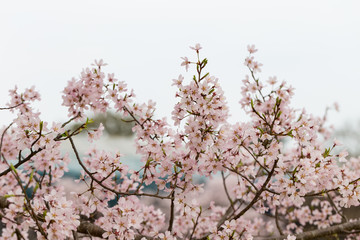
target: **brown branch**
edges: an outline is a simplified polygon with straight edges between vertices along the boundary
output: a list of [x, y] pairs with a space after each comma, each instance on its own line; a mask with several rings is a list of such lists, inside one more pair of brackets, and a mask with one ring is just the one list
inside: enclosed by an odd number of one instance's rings
[[81, 114], [80, 111], [78, 114], [67, 121], [68, 122], [63, 123], [61, 127], [64, 127], [71, 122], [82, 115]]
[[171, 196], [171, 201], [170, 212], [170, 216], [168, 230], [169, 231], [171, 232], [173, 227], [174, 218], [175, 210], [174, 199], [175, 201], [174, 195], [175, 197], [175, 192], [173, 189]]
[[26, 196], [26, 191], [23, 186], [20, 177], [15, 169], [16, 168], [11, 168], [14, 166], [9, 166], [10, 169], [18, 183], [21, 189], [24, 194], [24, 197], [26, 201], [24, 201], [24, 206], [26, 210], [30, 215], [31, 217], [35, 222], [37, 226], [39, 231], [43, 236], [46, 239], [48, 239], [48, 236], [41, 225], [37, 216], [34, 209], [32, 208], [31, 201], [27, 195]]
[[274, 162], [274, 163], [273, 167], [271, 171], [268, 175], [264, 183], [259, 191], [258, 190], [252, 201], [239, 213], [232, 218], [233, 219], [237, 219], [246, 213], [258, 200], [261, 194], [266, 188], [267, 184], [268, 184], [274, 172], [277, 165], [278, 159]]
[[224, 174], [224, 173], [222, 170], [221, 173], [222, 179], [224, 190], [228, 199], [230, 203], [230, 205], [233, 210], [234, 211], [235, 211], [234, 206], [233, 200], [231, 198], [227, 188], [226, 181]]
[[98, 226], [92, 223], [85, 221], [86, 222], [81, 222], [77, 229], [77, 233], [90, 234], [91, 236], [103, 238], [102, 236], [105, 231], [105, 230]]
[[0, 107], [0, 110], [9, 110], [17, 107], [25, 103], [24, 102], [23, 100], [22, 102], [13, 106], [7, 107]]
[[234, 169], [229, 168], [225, 166], [222, 166], [226, 169], [227, 169], [232, 172], [240, 176], [244, 179], [251, 184], [251, 186], [256, 190], [254, 191], [258, 191], [258, 189], [255, 184], [244, 175], [243, 174], [239, 172]]
[[[218, 229], [220, 229], [223, 223], [227, 220], [237, 219], [246, 213], [249, 209], [253, 207], [253, 206], [258, 200], [261, 195], [262, 192], [266, 190], [266, 187], [272, 177], [277, 166], [278, 159], [276, 160], [275, 160], [274, 164], [271, 170], [262, 186], [256, 193], [254, 197], [250, 203], [236, 215], [229, 218], [224, 215], [218, 223], [217, 226]], [[203, 240], [207, 240], [210, 233], [209, 233], [200, 239]], [[230, 205], [228, 210], [232, 208], [231, 207]]]
[[335, 211], [336, 212], [342, 217], [345, 222], [348, 222], [348, 219], [347, 218], [344, 214], [343, 215], [335, 204], [329, 193], [326, 193], [326, 194], [331, 205]]
[[6, 197], [0, 196], [0, 209], [7, 208], [9, 205], [10, 204]]
[[192, 218], [194, 224], [191, 234], [189, 238], [191, 240], [195, 232], [197, 226], [199, 222], [199, 219], [202, 213], [202, 210], [200, 206], [200, 211], [196, 219], [196, 220], [195, 222]]
[[[296, 238], [296, 240], [311, 240], [318, 239], [322, 237], [329, 236], [331, 235], [344, 233], [347, 234], [352, 234], [352, 232], [350, 231], [356, 230], [360, 230], [360, 220], [357, 221], [345, 223], [329, 227], [324, 229], [320, 229], [306, 232], [300, 234], [294, 235]], [[283, 235], [281, 236], [265, 238], [253, 238], [256, 240], [282, 240], [287, 238], [287, 236]]]
[[124, 112], [125, 111], [129, 113], [129, 114], [138, 125], [143, 129], [144, 129], [144, 128], [143, 124], [141, 124], [131, 111], [125, 106], [123, 108]]
[[[17, 163], [14, 166], [15, 170], [16, 169], [20, 166], [28, 161], [35, 155], [39, 152], [43, 150], [44, 149], [40, 148], [35, 151], [31, 152], [25, 159], [21, 160]], [[0, 173], [0, 177], [4, 175], [5, 175], [11, 171], [11, 168], [10, 167], [8, 168], [2, 172]]]
[[278, 213], [278, 206], [276, 206], [275, 213], [275, 218], [276, 226], [278, 230], [280, 235], [283, 235], [283, 233], [280, 226], [279, 222]]

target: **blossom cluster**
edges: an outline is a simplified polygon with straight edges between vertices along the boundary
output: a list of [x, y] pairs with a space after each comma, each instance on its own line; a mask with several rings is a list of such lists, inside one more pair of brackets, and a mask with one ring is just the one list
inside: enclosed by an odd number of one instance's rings
[[[356, 239], [356, 234], [351, 231], [360, 228], [360, 223], [348, 220], [343, 209], [360, 205], [360, 190], [358, 186], [360, 166], [358, 158], [347, 158], [347, 151], [339, 151], [340, 142], [332, 139], [325, 117], [318, 117], [290, 106], [294, 88], [272, 76], [264, 83], [257, 75], [263, 66], [255, 58], [256, 49], [254, 45], [248, 47], [249, 54], [244, 63], [250, 74], [243, 79], [239, 104], [251, 120], [228, 123], [229, 110], [219, 79], [205, 71], [208, 61], [200, 57], [201, 45], [190, 47], [196, 54], [195, 61], [183, 56], [181, 64], [187, 71], [194, 66], [197, 73], [188, 81], [181, 75], [172, 81], [177, 90], [175, 96], [178, 101], [171, 114], [173, 123], [164, 118], [155, 118], [156, 104], [151, 100], [146, 103], [136, 103], [133, 90], [128, 90], [125, 82], [117, 79], [114, 73], [104, 73], [105, 63], [101, 60], [81, 72], [80, 77], [69, 81], [63, 92], [63, 106], [67, 107], [70, 120], [64, 123], [49, 123], [41, 119], [39, 114], [32, 109], [31, 102], [41, 99], [33, 87], [20, 94], [16, 88], [10, 92], [10, 101], [5, 108], [17, 114], [13, 122], [8, 126], [1, 128], [0, 159], [0, 218], [5, 227], [2, 231], [2, 239], [28, 239], [31, 234], [36, 234], [38, 239], [96, 239], [264, 239], [275, 236], [279, 239], [293, 240], [310, 231], [312, 236], [326, 233], [315, 229], [329, 229], [328, 234], [344, 234], [350, 239]], [[111, 153], [91, 146], [86, 154], [79, 153], [76, 146], [77, 134], [87, 131], [89, 144], [102, 137], [103, 126], [92, 129], [87, 125], [92, 121], [87, 117], [90, 112], [104, 112], [113, 110], [127, 117], [136, 124], [133, 128], [137, 152], [141, 157], [142, 166], [138, 169], [130, 169], [123, 161], [122, 152]], [[60, 148], [65, 141], [71, 144], [73, 160], [81, 167], [80, 177], [75, 182], [84, 186], [83, 191], [67, 194], [61, 184], [61, 179], [68, 168], [71, 153], [61, 153]], [[203, 200], [208, 192], [206, 179], [217, 178], [222, 184], [223, 190], [215, 193], [224, 197], [228, 205]], [[164, 211], [146, 203], [147, 197], [166, 202], [169, 207]], [[68, 126], [73, 121], [81, 123], [75, 129]]]

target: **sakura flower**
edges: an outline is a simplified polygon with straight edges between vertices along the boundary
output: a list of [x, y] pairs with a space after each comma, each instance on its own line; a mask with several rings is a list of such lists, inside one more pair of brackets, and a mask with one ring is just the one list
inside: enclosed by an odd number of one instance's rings
[[199, 52], [199, 50], [203, 48], [201, 46], [198, 42], [194, 47], [191, 46], [189, 47], [197, 52]]
[[271, 85], [275, 85], [277, 82], [277, 77], [275, 76], [273, 77], [269, 77], [268, 81], [267, 82]]
[[254, 44], [252, 45], [248, 45], [247, 48], [250, 54], [254, 53], [258, 51], [258, 49], [255, 49], [255, 45]]
[[116, 81], [119, 80], [114, 77], [114, 73], [110, 74], [109, 72], [108, 77], [108, 79], [109, 83], [113, 83], [118, 82]]
[[177, 240], [175, 239], [177, 238], [172, 236], [170, 231], [166, 231], [164, 235], [164, 233], [161, 233], [157, 236], [162, 240]]
[[340, 152], [338, 156], [339, 158], [339, 162], [346, 162], [347, 160], [346, 161], [346, 156], [348, 156], [348, 152], [344, 150], [345, 151]]
[[184, 60], [181, 64], [181, 66], [185, 66], [186, 71], [188, 71], [189, 65], [191, 63], [188, 59], [187, 57], [180, 57]]
[[181, 86], [184, 79], [185, 78], [181, 75], [178, 75], [180, 76], [176, 79], [173, 79], [173, 81], [172, 85], [177, 85], [175, 86], [180, 87]]
[[98, 66], [100, 69], [100, 67], [108, 65], [107, 63], [104, 63], [103, 59], [98, 60], [100, 61], [95, 60], [95, 63], [90, 65], [94, 66]]
[[283, 240], [296, 240], [296, 237], [292, 235], [288, 235], [286, 239]]
[[250, 67], [254, 66], [253, 65], [253, 63], [254, 57], [252, 56], [248, 57], [245, 59], [244, 65]]
[[104, 127], [102, 123], [100, 123], [98, 129], [93, 130], [88, 132], [88, 140], [89, 142], [93, 142], [93, 140], [97, 140], [101, 137], [103, 133]]
[[261, 72], [261, 69], [260, 68], [263, 64], [257, 62], [253, 62], [253, 69], [254, 73], [259, 72]]

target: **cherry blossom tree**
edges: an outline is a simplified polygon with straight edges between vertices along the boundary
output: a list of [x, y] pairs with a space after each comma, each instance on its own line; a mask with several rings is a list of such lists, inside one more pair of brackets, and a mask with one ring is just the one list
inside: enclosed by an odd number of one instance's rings
[[[1, 128], [0, 155], [0, 217], [2, 224], [1, 239], [29, 239], [32, 232], [39, 239], [245, 239], [271, 240], [320, 239], [327, 237], [359, 239], [360, 220], [348, 219], [343, 209], [359, 205], [360, 193], [359, 183], [360, 163], [359, 158], [348, 158], [346, 151], [336, 151], [340, 143], [332, 139], [330, 130], [326, 125], [326, 117], [317, 117], [291, 107], [292, 87], [271, 76], [268, 81], [261, 81], [258, 77], [262, 64], [255, 60], [256, 46], [248, 46], [249, 56], [244, 60], [250, 74], [244, 77], [239, 106], [250, 117], [250, 121], [231, 124], [227, 120], [229, 115], [225, 97], [218, 79], [205, 71], [208, 60], [200, 57], [201, 46], [197, 44], [193, 49], [196, 55], [195, 61], [183, 56], [181, 65], [196, 72], [192, 79], [187, 80], [181, 75], [172, 81], [177, 89], [176, 97], [178, 101], [172, 113], [172, 122], [154, 117], [155, 102], [136, 103], [134, 91], [127, 89], [126, 83], [117, 79], [113, 73], [106, 74], [103, 70], [106, 64], [101, 60], [82, 71], [80, 77], [70, 80], [62, 93], [63, 105], [67, 107], [69, 120], [63, 123], [47, 123], [32, 107], [32, 102], [41, 99], [34, 87], [21, 92], [16, 88], [10, 91], [10, 100], [1, 110], [14, 112], [17, 116], [10, 124]], [[141, 157], [142, 166], [138, 169], [130, 169], [122, 160], [123, 154], [107, 152], [96, 148], [89, 148], [87, 153], [79, 153], [76, 146], [77, 136], [80, 132], [87, 131], [89, 143], [101, 138], [103, 126], [93, 129], [88, 126], [91, 121], [87, 116], [91, 113], [105, 112], [111, 110], [130, 118], [135, 124], [133, 130], [136, 135], [136, 148]], [[70, 142], [75, 159], [81, 168], [81, 177], [75, 181], [87, 186], [84, 192], [72, 192], [69, 197], [61, 184], [61, 177], [68, 171], [69, 153], [61, 153], [60, 146], [65, 142]], [[197, 177], [221, 179], [223, 189], [215, 194], [225, 196], [228, 205], [220, 205], [213, 201], [206, 205], [200, 201], [210, 190], [196, 180]], [[144, 198], [154, 198], [168, 203], [168, 211], [163, 211], [145, 203]], [[145, 187], [151, 184], [157, 186], [154, 192], [147, 191]], [[78, 123], [76, 130], [69, 127], [71, 122]], [[117, 204], [109, 205], [110, 200], [115, 200]]]

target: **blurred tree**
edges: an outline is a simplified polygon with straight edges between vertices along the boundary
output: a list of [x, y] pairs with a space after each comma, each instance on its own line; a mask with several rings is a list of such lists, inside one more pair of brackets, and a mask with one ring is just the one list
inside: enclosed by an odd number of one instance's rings
[[[133, 133], [132, 129], [134, 125], [134, 124], [133, 120], [118, 114], [110, 112], [105, 113], [107, 114], [98, 114], [93, 117], [92, 118], [93, 122], [89, 124], [88, 125], [89, 128], [97, 128], [101, 122], [104, 126], [104, 131], [110, 135], [119, 136], [129, 136], [133, 135]], [[81, 125], [76, 123], [71, 126], [71, 128], [75, 129], [79, 127]]]
[[355, 157], [360, 156], [360, 150], [359, 146], [360, 142], [360, 119], [359, 121], [355, 123], [351, 123], [349, 122], [345, 124], [340, 128], [334, 132], [335, 137], [345, 146], [346, 146], [346, 149], [349, 153], [349, 155]]

